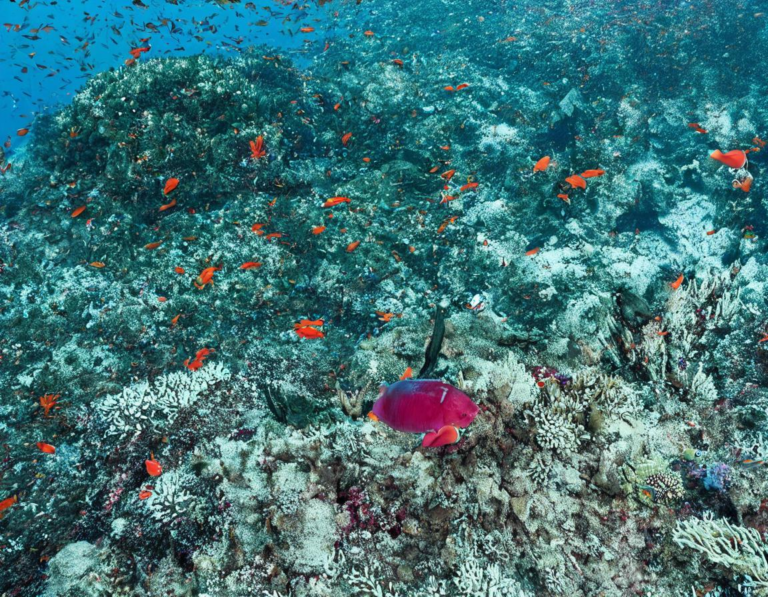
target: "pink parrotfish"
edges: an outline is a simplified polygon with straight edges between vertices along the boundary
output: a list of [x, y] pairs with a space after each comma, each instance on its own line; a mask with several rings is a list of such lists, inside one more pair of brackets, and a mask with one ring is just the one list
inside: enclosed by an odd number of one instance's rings
[[437, 447], [457, 442], [459, 438], [459, 428], [469, 427], [480, 409], [469, 397], [456, 388], [440, 380], [416, 380], [406, 379], [388, 386], [382, 384], [379, 396], [368, 416], [373, 420], [380, 421], [398, 431], [413, 433], [426, 433], [421, 446], [428, 447]]

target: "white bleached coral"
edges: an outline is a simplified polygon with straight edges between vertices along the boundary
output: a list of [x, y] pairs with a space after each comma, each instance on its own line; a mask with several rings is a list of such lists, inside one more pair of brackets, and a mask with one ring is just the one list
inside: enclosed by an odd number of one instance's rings
[[109, 396], [100, 402], [97, 408], [98, 415], [108, 424], [107, 435], [126, 436], [147, 431], [160, 431], [173, 423], [183, 410], [191, 407], [203, 393], [212, 390], [217, 384], [230, 378], [230, 372], [222, 364], [211, 363], [194, 372], [175, 372], [164, 375], [151, 382], [143, 381], [124, 388], [121, 393]]

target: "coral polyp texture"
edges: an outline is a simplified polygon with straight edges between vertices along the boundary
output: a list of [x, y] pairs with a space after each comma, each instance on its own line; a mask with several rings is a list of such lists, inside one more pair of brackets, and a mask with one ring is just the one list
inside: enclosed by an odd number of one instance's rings
[[[652, 597], [768, 596], [768, 447], [768, 264], [763, 140], [768, 134], [764, 52], [768, 17], [756, 3], [528, 2], [318, 2], [316, 18], [283, 21], [319, 46], [311, 58], [229, 40], [230, 53], [163, 57], [137, 46], [121, 67], [89, 76], [68, 104], [35, 116], [22, 147], [5, 150], [0, 181], [0, 595], [67, 597], [119, 595], [291, 596]], [[453, 419], [424, 435], [398, 431], [368, 412], [388, 384], [410, 379], [439, 380], [444, 393], [423, 409], [444, 414], [446, 396], [460, 392], [473, 403], [471, 424]], [[265, 8], [218, 1], [207, 8], [249, 20]]]

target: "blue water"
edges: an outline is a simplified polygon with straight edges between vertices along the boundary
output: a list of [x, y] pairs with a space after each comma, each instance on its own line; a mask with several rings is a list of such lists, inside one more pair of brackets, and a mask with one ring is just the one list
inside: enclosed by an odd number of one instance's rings
[[131, 49], [148, 45], [152, 48], [142, 58], [193, 55], [202, 53], [223, 56], [253, 51], [256, 46], [269, 45], [300, 63], [306, 63], [322, 50], [323, 40], [319, 33], [303, 34], [298, 30], [307, 23], [315, 23], [321, 12], [315, 4], [258, 3], [247, 8], [245, 4], [217, 4], [203, 0], [193, 0], [178, 2], [146, 2], [146, 9], [127, 2], [106, 2], [102, 0], [60, 0], [51, 2], [32, 2], [20, 7], [19, 2], [4, 2], [0, 19], [5, 26], [0, 29], [0, 44], [4, 49], [0, 64], [2, 87], [0, 99], [0, 140], [10, 136], [15, 145], [17, 130], [30, 125], [37, 114], [50, 112], [67, 103], [75, 92], [95, 73], [123, 67]]

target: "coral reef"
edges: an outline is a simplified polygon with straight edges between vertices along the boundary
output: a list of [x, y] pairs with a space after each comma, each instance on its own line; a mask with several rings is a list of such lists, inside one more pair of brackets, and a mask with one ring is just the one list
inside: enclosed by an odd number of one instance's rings
[[[762, 231], [766, 207], [759, 176], [747, 195], [706, 164], [709, 144], [747, 145], [768, 113], [754, 94], [734, 96], [732, 69], [756, 81], [764, 60], [723, 59], [721, 47], [765, 38], [759, 16], [731, 20], [732, 8], [712, 2], [696, 11], [668, 6], [580, 10], [571, 2], [493, 12], [480, 2], [431, 2], [330, 6], [354, 34], [338, 38], [305, 70], [266, 47], [231, 58], [201, 56], [155, 59], [94, 76], [63, 110], [37, 119], [27, 153], [0, 182], [4, 218], [0, 227], [0, 375], [0, 431], [4, 452], [0, 473], [0, 500], [10, 499], [0, 522], [0, 593], [10, 595], [394, 596], [401, 595], [531, 596], [746, 595], [768, 590], [766, 477], [768, 265]], [[422, 371], [457, 386], [480, 406], [480, 414], [454, 445], [422, 449], [419, 437], [394, 431], [365, 417], [381, 385]], [[405, 40], [391, 27], [451, 14], [449, 33], [415, 26]], [[598, 166], [606, 171], [582, 189], [567, 189], [564, 176]], [[535, 159], [552, 154], [550, 170], [533, 173]], [[37, 442], [55, 443], [55, 455], [36, 451]], [[757, 175], [762, 154], [754, 152], [750, 166]], [[695, 118], [708, 136], [686, 126]]]

